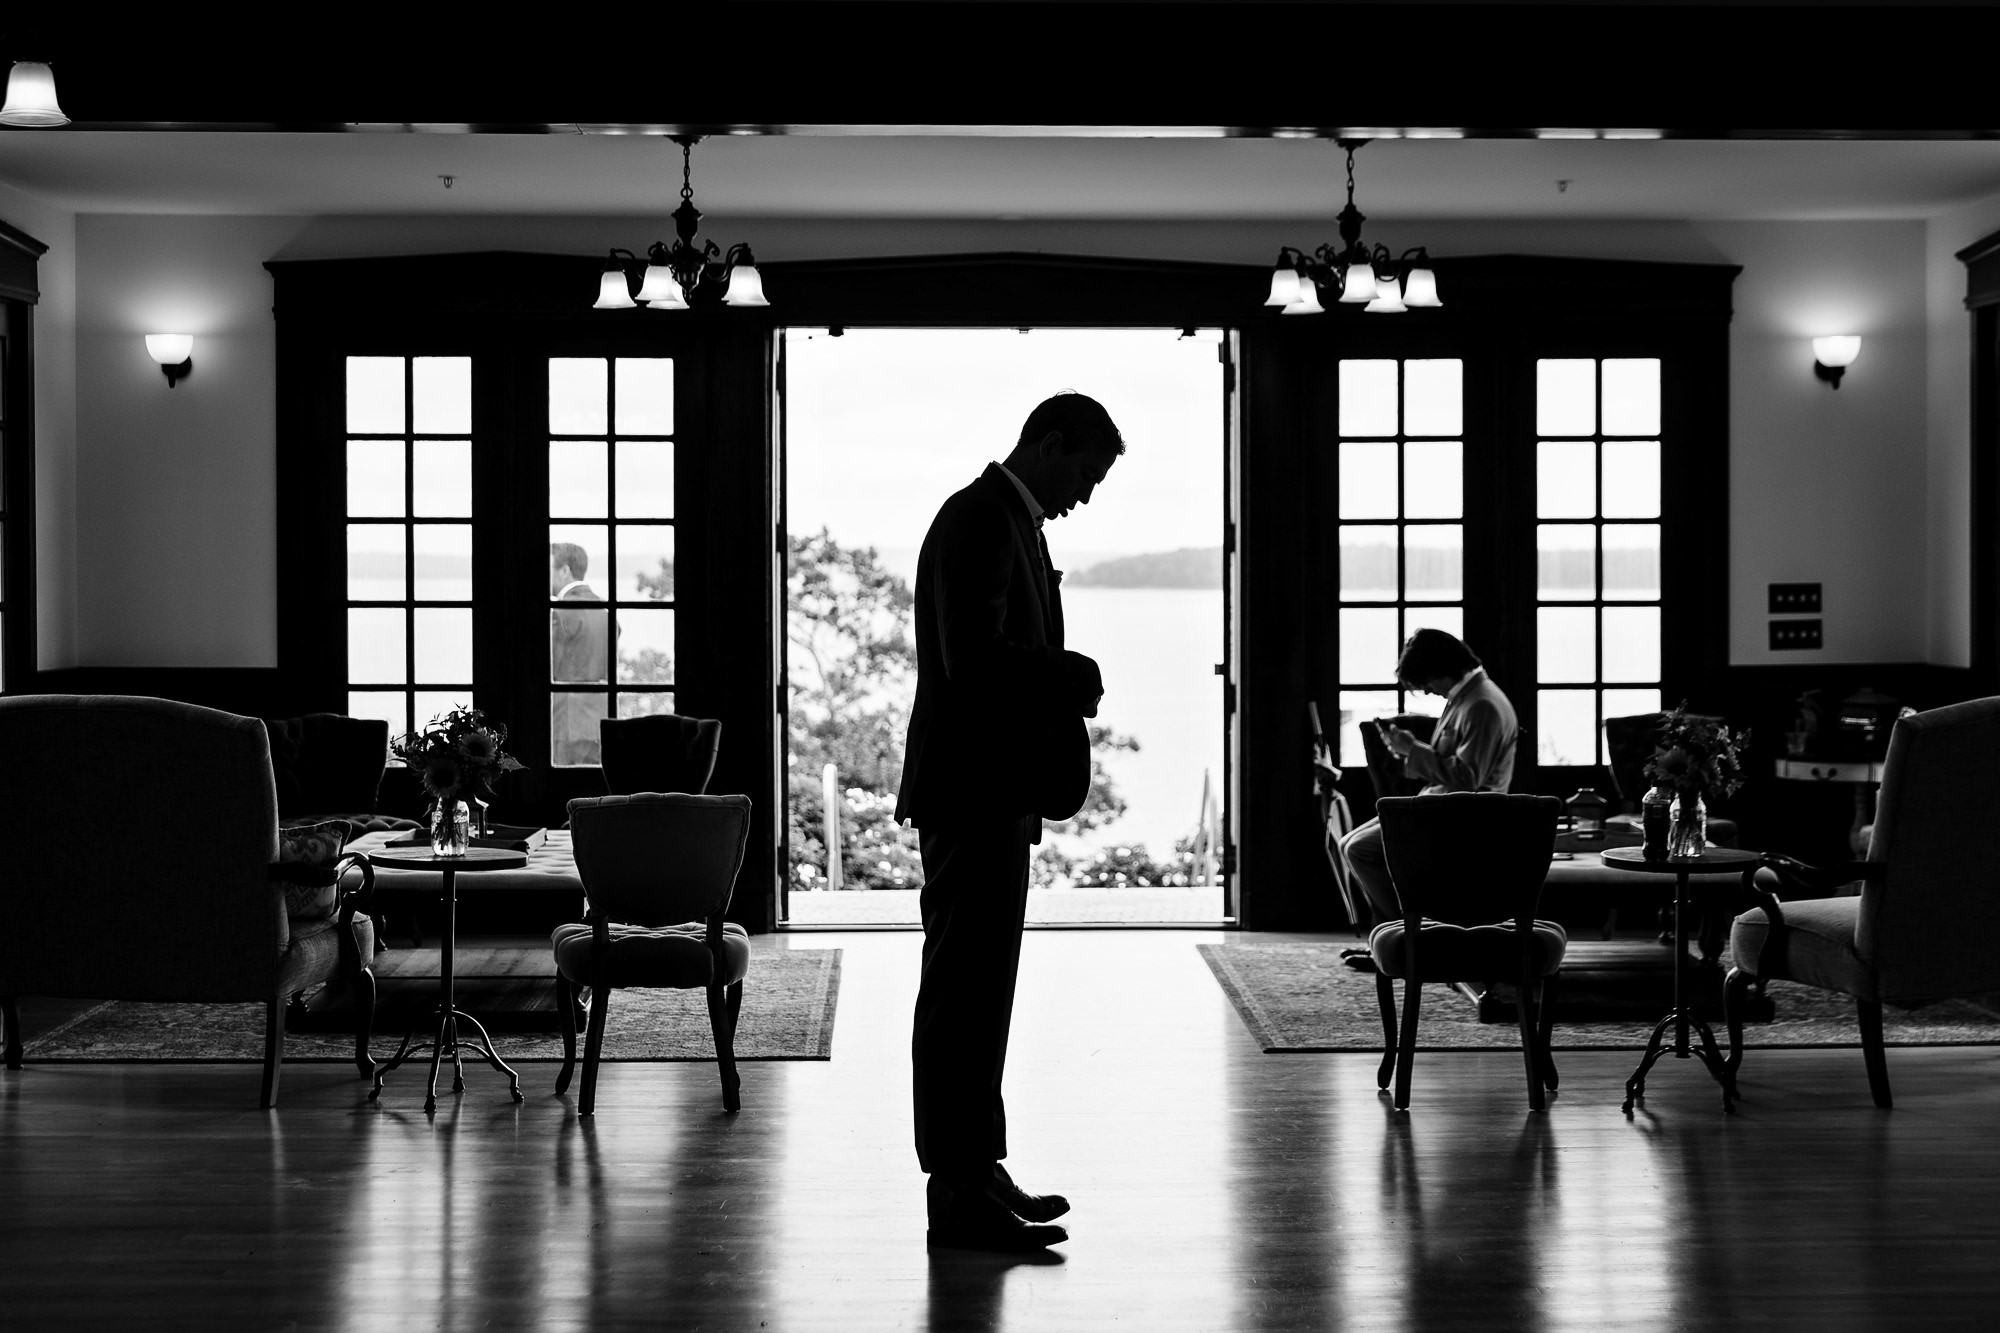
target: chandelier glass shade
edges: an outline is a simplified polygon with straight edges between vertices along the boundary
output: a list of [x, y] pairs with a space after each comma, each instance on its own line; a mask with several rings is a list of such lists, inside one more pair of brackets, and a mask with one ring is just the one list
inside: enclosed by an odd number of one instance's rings
[[1310, 253], [1291, 246], [1282, 247], [1273, 271], [1269, 295], [1265, 303], [1287, 315], [1323, 314], [1322, 291], [1337, 304], [1361, 305], [1367, 313], [1402, 313], [1412, 308], [1440, 308], [1435, 274], [1424, 246], [1410, 248], [1398, 256], [1382, 245], [1367, 246], [1360, 238], [1364, 216], [1354, 204], [1354, 152], [1364, 141], [1342, 140], [1347, 156], [1347, 203], [1337, 217], [1340, 245], [1322, 244]]
[[[702, 214], [694, 205], [691, 184], [691, 150], [698, 136], [673, 136], [683, 151], [683, 182], [680, 205], [673, 211], [676, 239], [671, 243], [657, 241], [649, 247], [640, 272], [641, 261], [631, 250], [612, 248], [602, 274], [595, 309], [620, 309], [641, 306], [656, 310], [690, 310], [698, 304], [722, 304], [738, 307], [765, 307], [769, 305], [750, 245], [740, 242], [725, 252], [697, 235]], [[639, 282], [635, 298], [631, 283], [635, 274]]]

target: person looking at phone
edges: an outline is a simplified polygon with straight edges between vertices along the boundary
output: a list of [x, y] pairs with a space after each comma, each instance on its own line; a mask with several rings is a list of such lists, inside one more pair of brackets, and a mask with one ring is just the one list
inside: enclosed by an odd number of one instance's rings
[[[1400, 684], [1442, 697], [1446, 701], [1430, 743], [1422, 742], [1411, 731], [1377, 719], [1375, 723], [1387, 749], [1402, 760], [1405, 774], [1425, 781], [1422, 794], [1470, 791], [1507, 792], [1512, 779], [1519, 728], [1515, 710], [1502, 690], [1488, 677], [1478, 656], [1460, 639], [1439, 629], [1423, 628], [1413, 633], [1403, 646], [1395, 674]], [[1355, 880], [1361, 887], [1377, 922], [1399, 919], [1403, 913], [1384, 855], [1379, 821], [1370, 818], [1340, 843]], [[1361, 971], [1375, 970], [1366, 947], [1342, 951], [1346, 965]]]

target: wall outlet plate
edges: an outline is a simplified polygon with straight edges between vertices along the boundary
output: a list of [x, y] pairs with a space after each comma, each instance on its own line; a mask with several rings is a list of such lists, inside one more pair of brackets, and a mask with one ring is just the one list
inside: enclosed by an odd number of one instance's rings
[[1776, 620], [1769, 622], [1769, 649], [1773, 651], [1819, 649], [1823, 647], [1822, 621], [1818, 619], [1796, 619], [1792, 620]]
[[1775, 615], [1815, 614], [1822, 611], [1822, 585], [1818, 583], [1773, 583], [1768, 585], [1768, 613]]

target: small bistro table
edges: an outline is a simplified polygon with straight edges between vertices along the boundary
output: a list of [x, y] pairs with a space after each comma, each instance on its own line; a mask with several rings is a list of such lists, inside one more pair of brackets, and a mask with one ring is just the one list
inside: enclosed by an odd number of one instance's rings
[[[1674, 922], [1674, 1000], [1672, 1009], [1654, 1029], [1641, 1062], [1627, 1082], [1623, 1110], [1628, 1116], [1643, 1097], [1646, 1074], [1666, 1052], [1665, 1039], [1669, 1028], [1673, 1029], [1672, 1053], [1678, 1060], [1698, 1056], [1721, 1086], [1725, 1111], [1733, 1113], [1736, 1097], [1735, 1066], [1721, 1053], [1711, 1028], [1694, 1013], [1684, 988], [1688, 963], [1684, 911], [1690, 893], [1690, 876], [1712, 876], [1722, 873], [1740, 873], [1743, 890], [1755, 894], [1754, 876], [1764, 857], [1757, 851], [1710, 847], [1698, 858], [1647, 860], [1641, 847], [1608, 848], [1602, 855], [1604, 865], [1628, 872], [1675, 875]], [[1690, 1046], [1690, 1027], [1701, 1038], [1699, 1047]], [[1701, 887], [1712, 889], [1719, 886], [1712, 880]]]
[[[468, 1048], [482, 1056], [491, 1068], [508, 1075], [512, 1100], [522, 1102], [519, 1074], [495, 1054], [491, 1038], [479, 1021], [455, 1006], [453, 965], [456, 922], [456, 876], [461, 873], [515, 870], [527, 865], [527, 854], [519, 851], [474, 847], [459, 856], [436, 856], [421, 848], [369, 850], [366, 855], [374, 867], [442, 873], [440, 890], [445, 908], [440, 964], [440, 990], [436, 1039], [413, 1045], [417, 1032], [407, 1033], [394, 1057], [375, 1064], [369, 1100], [378, 1100], [387, 1075], [427, 1048], [430, 1052], [430, 1073], [425, 1104], [426, 1114], [435, 1113], [437, 1077], [442, 1059], [448, 1051], [453, 1065], [453, 1093], [464, 1092], [461, 1052]], [[457, 1026], [462, 1020], [478, 1032], [479, 1041], [462, 1040]]]

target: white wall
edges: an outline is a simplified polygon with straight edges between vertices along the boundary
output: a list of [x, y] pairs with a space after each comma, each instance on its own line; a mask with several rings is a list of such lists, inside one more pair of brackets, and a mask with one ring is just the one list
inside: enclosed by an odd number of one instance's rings
[[39, 299], [35, 311], [35, 447], [36, 589], [38, 667], [50, 669], [73, 665], [76, 659], [75, 487], [76, 415], [77, 240], [75, 215], [0, 183], [0, 218], [49, 246], [38, 266]]
[[2000, 229], [2000, 194], [1940, 214], [1929, 223], [1927, 251], [1928, 391], [1928, 515], [1929, 661], [1963, 667], [1971, 664], [1970, 408], [1971, 394], [1971, 317], [1964, 304], [1967, 287], [1966, 270], [1955, 252]]
[[[665, 221], [624, 218], [277, 218], [87, 215], [76, 226], [84, 262], [78, 314], [77, 657], [84, 665], [267, 666], [275, 661], [274, 328], [265, 260], [506, 249], [589, 254], [616, 245], [638, 250], [662, 233]], [[1924, 661], [1934, 639], [1925, 528], [1931, 514], [1923, 222], [1491, 224], [1370, 220], [1369, 236], [1400, 246], [1425, 242], [1436, 254], [1530, 253], [1742, 264], [1732, 338], [1731, 661]], [[708, 218], [703, 231], [724, 242], [751, 240], [764, 262], [843, 256], [1012, 250], [1268, 263], [1281, 243], [1314, 244], [1327, 237], [1302, 224], [838, 221]], [[1765, 583], [1801, 580], [1825, 584], [1827, 647], [1816, 653], [1766, 653]], [[1862, 332], [1865, 351], [1837, 395], [1811, 376], [1810, 334]], [[196, 332], [195, 375], [171, 392], [143, 352], [141, 334], [161, 331]]]
[[[1924, 304], [1924, 224], [1920, 222], [1851, 222], [1815, 224], [1753, 223], [1707, 224], [1699, 229], [1745, 269], [1737, 280], [1731, 337], [1730, 660], [1734, 664], [1925, 661], [1929, 650], [1927, 526], [1927, 334]], [[1768, 648], [1767, 585], [1772, 582], [1819, 582], [1824, 590], [1824, 649], [1773, 653]], [[1831, 333], [1862, 334], [1863, 350], [1836, 392], [1814, 377], [1811, 337]]]

